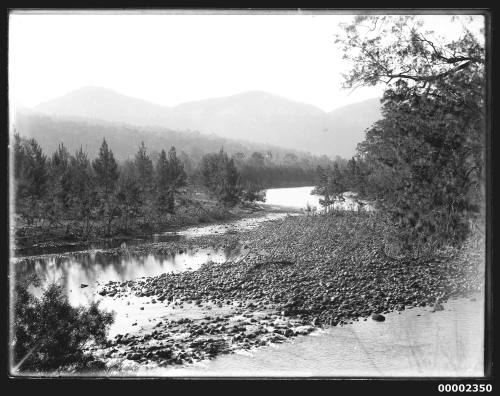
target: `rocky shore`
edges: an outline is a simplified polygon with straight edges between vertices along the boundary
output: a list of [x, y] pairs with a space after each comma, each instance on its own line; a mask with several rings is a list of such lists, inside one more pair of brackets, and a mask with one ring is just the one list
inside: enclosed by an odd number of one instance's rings
[[[207, 263], [197, 270], [123, 282], [109, 282], [98, 291], [104, 298], [125, 299], [132, 297], [147, 298], [149, 303], [162, 306], [166, 311], [177, 313], [176, 319], [167, 314], [155, 323], [128, 334], [120, 335], [109, 341], [105, 349], [100, 348], [98, 352], [110, 362], [134, 362], [141, 365], [164, 365], [189, 363], [242, 349], [248, 349], [309, 333], [319, 326], [340, 325], [356, 320], [383, 320], [383, 314], [391, 311], [431, 305], [438, 311], [446, 299], [482, 289], [484, 276], [482, 238], [474, 236], [460, 249], [444, 249], [429, 257], [417, 259], [388, 257], [383, 251], [385, 227], [374, 215], [359, 213], [338, 213], [326, 216], [293, 217], [267, 222], [252, 230], [199, 237], [188, 240], [144, 245], [132, 247], [133, 251], [179, 251], [183, 249], [204, 246], [241, 247], [239, 258], [221, 263]], [[108, 254], [122, 254], [121, 249], [113, 249]]]

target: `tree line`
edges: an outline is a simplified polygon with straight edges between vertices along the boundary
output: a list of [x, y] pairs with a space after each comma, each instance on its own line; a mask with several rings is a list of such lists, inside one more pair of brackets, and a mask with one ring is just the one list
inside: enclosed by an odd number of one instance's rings
[[72, 155], [62, 142], [57, 149], [51, 156], [46, 156], [36, 139], [21, 137], [16, 131], [13, 144], [15, 199], [15, 211], [29, 225], [54, 226], [61, 225], [64, 220], [77, 221], [81, 226], [81, 232], [87, 236], [96, 220], [102, 224], [102, 234], [110, 235], [113, 224], [119, 222], [122, 228], [127, 229], [139, 218], [149, 218], [162, 219], [176, 213], [177, 207], [182, 204], [179, 200], [188, 187], [202, 188], [217, 202], [229, 208], [242, 201], [264, 200], [261, 189], [284, 184], [293, 185], [314, 184], [315, 168], [308, 160], [300, 161], [295, 154], [291, 154], [282, 161], [274, 161], [271, 153], [264, 154], [257, 152], [248, 157], [239, 152], [230, 157], [223, 149], [215, 153], [206, 153], [197, 164], [187, 155], [178, 156], [174, 146], [168, 152], [162, 150], [158, 155], [150, 154], [143, 141], [139, 146], [134, 158], [119, 162], [115, 158], [106, 140], [102, 141], [97, 157], [92, 161], [81, 147]]
[[129, 220], [140, 215], [147, 205], [160, 215], [174, 212], [174, 198], [180, 188], [186, 184], [186, 174], [173, 146], [167, 154], [163, 149], [155, 165], [150, 158], [143, 143], [139, 148], [134, 160], [122, 164], [118, 164], [104, 138], [97, 157], [91, 161], [81, 147], [72, 156], [62, 142], [50, 158], [46, 156], [36, 140], [22, 138], [16, 133], [14, 137], [14, 174], [16, 211], [30, 225], [39, 220], [53, 226], [65, 219], [79, 220], [87, 229], [92, 219], [101, 219], [105, 225], [105, 232], [109, 234], [112, 222], [117, 218], [121, 218], [126, 226]]

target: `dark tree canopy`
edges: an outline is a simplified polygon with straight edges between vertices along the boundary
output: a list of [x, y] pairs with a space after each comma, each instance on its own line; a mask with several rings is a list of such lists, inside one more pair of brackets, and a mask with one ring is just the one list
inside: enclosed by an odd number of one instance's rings
[[[484, 199], [484, 169], [485, 123], [484, 99], [485, 89], [484, 68], [485, 56], [482, 41], [465, 27], [459, 37], [445, 42], [432, 32], [425, 30], [424, 24], [418, 17], [398, 16], [357, 16], [351, 25], [344, 25], [344, 33], [337, 40], [343, 47], [345, 58], [353, 65], [345, 77], [345, 88], [382, 84], [386, 88], [382, 100], [382, 118], [366, 131], [366, 139], [358, 145], [358, 154], [344, 166], [328, 169], [319, 168], [320, 183], [316, 191], [329, 195], [341, 189], [354, 191], [367, 198], [373, 199], [379, 209], [385, 212], [401, 229], [399, 236], [405, 248], [411, 249], [413, 243], [427, 243], [430, 239], [439, 243], [448, 241], [459, 242], [467, 235], [469, 216], [476, 214]], [[339, 179], [345, 183], [336, 184]]]
[[234, 159], [228, 157], [227, 153], [221, 149], [217, 154], [213, 153], [205, 155], [202, 159], [200, 167], [205, 186], [225, 204], [232, 205], [238, 201], [241, 193], [240, 176], [235, 164]]
[[98, 184], [103, 190], [105, 194], [109, 194], [114, 188], [118, 179], [119, 174], [118, 167], [113, 155], [112, 151], [109, 149], [105, 139], [103, 139], [103, 142], [99, 151], [99, 155], [94, 161], [92, 165], [95, 172]]
[[34, 297], [28, 289], [31, 284], [30, 280], [21, 279], [16, 281], [15, 295], [13, 332], [14, 338], [13, 358], [15, 367], [22, 371], [32, 372], [39, 371], [53, 371], [74, 366], [85, 367], [92, 363], [92, 357], [86, 353], [84, 347], [90, 341], [101, 343], [105, 342], [108, 329], [114, 319], [113, 314], [100, 309], [98, 303], [93, 302], [87, 307], [74, 307], [70, 304], [61, 287], [56, 284], [51, 284], [44, 290], [41, 298]]
[[148, 192], [151, 187], [153, 179], [153, 165], [152, 161], [147, 153], [146, 146], [142, 141], [139, 149], [135, 156], [134, 164], [136, 169], [137, 174], [136, 177], [141, 189], [142, 193], [145, 194]]

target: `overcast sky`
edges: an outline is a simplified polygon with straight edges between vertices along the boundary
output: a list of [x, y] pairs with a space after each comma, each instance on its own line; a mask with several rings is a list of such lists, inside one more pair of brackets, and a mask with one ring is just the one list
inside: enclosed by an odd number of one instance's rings
[[[334, 36], [339, 30], [339, 22], [349, 22], [353, 16], [345, 15], [96, 15], [48, 15], [16, 13], [10, 15], [9, 34], [9, 91], [11, 103], [31, 107], [84, 86], [100, 86], [163, 105], [174, 105], [187, 101], [224, 96], [251, 90], [262, 90], [302, 102], [309, 103], [328, 111], [346, 104], [381, 96], [381, 88], [362, 88], [352, 92], [341, 89], [342, 72], [347, 72], [349, 66], [334, 42]], [[455, 32], [459, 27], [458, 22], [450, 23], [448, 17], [428, 16], [429, 24], [445, 32]], [[480, 26], [484, 17], [476, 16], [476, 23]]]

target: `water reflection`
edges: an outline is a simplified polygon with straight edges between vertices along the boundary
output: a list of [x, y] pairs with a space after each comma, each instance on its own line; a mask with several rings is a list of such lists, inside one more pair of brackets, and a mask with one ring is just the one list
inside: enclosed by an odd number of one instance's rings
[[134, 238], [113, 238], [90, 242], [76, 243], [70, 243], [57, 246], [40, 246], [18, 247], [15, 252], [16, 257], [23, 257], [39, 255], [54, 254], [58, 254], [72, 252], [78, 252], [88, 250], [107, 249], [111, 249], [120, 247], [124, 244], [128, 246], [134, 246], [146, 243], [147, 242], [168, 242], [182, 240], [182, 236], [175, 233], [169, 233], [167, 234], [157, 234]]
[[155, 237], [160, 237], [167, 238], [171, 237], [186, 238], [190, 238], [216, 234], [221, 234], [230, 233], [247, 230], [254, 228], [264, 221], [276, 220], [281, 219], [290, 214], [287, 213], [269, 213], [264, 216], [247, 218], [231, 222], [218, 224], [211, 224], [204, 226], [197, 226], [174, 232], [167, 232], [155, 235]]
[[[16, 275], [20, 277], [35, 274], [40, 278], [43, 288], [51, 282], [60, 283], [72, 304], [86, 304], [99, 296], [95, 293], [98, 286], [109, 281], [123, 281], [158, 275], [163, 273], [195, 270], [208, 261], [222, 262], [230, 258], [236, 258], [240, 253], [239, 246], [225, 249], [196, 249], [173, 255], [165, 254], [134, 254], [127, 251], [126, 247], [152, 242], [167, 242], [206, 235], [236, 232], [253, 228], [264, 221], [282, 219], [288, 213], [269, 213], [264, 216], [247, 218], [231, 222], [194, 227], [183, 230], [133, 238], [116, 238], [81, 244], [67, 244], [63, 246], [37, 246], [20, 249], [16, 253], [15, 257], [26, 257], [26, 259], [15, 264]], [[310, 199], [318, 199], [310, 194], [312, 187], [266, 190], [272, 204], [288, 206], [286, 199], [293, 197], [301, 201], [306, 193]], [[109, 254], [99, 251], [119, 247], [125, 249], [118, 254]], [[33, 257], [56, 253], [72, 253], [63, 257]], [[41, 295], [41, 289], [33, 290], [36, 295]], [[278, 198], [273, 198], [277, 194]]]
[[215, 262], [223, 262], [232, 257], [237, 257], [240, 252], [239, 248], [233, 249], [212, 249], [191, 250], [176, 254], [133, 254], [129, 252], [117, 255], [94, 251], [77, 254], [67, 257], [48, 257], [29, 259], [16, 263], [16, 275], [22, 278], [35, 273], [41, 279], [41, 289], [33, 289], [34, 295], [40, 295], [43, 288], [53, 281], [61, 284], [71, 303], [75, 305], [86, 304], [99, 296], [95, 293], [99, 284], [103, 284], [109, 281], [122, 281], [138, 279], [142, 277], [155, 276], [165, 273], [174, 273], [199, 269], [201, 265], [210, 261]]

